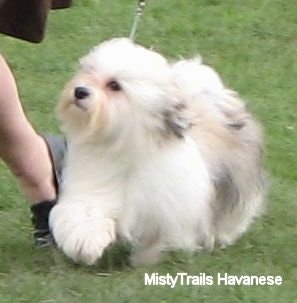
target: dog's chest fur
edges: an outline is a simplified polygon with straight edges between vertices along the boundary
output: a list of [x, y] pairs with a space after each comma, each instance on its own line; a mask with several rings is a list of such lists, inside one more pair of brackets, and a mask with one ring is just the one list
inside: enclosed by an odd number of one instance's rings
[[[117, 225], [117, 231], [120, 236], [136, 244], [150, 242], [154, 239], [162, 240], [168, 245], [177, 245], [171, 241], [179, 240], [182, 247], [184, 230], [183, 225], [189, 230], [193, 230], [193, 226], [189, 226], [185, 222], [197, 222], [197, 237], [199, 237], [198, 224], [203, 213], [207, 213], [208, 202], [211, 196], [209, 176], [195, 143], [188, 139], [179, 139], [176, 144], [175, 148], [154, 149], [139, 153], [134, 152], [130, 154], [123, 152], [115, 156], [106, 151], [80, 147], [70, 148], [66, 165], [63, 190], [61, 197], [69, 201], [77, 200], [77, 202], [97, 204], [112, 213]], [[178, 231], [181, 235], [172, 234], [172, 230]]]

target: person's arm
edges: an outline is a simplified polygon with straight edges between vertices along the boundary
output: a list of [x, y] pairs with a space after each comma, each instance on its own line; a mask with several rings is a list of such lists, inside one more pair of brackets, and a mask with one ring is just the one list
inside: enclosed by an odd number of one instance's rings
[[45, 200], [51, 200], [56, 198], [56, 191], [51, 160], [49, 155], [47, 146], [42, 137], [37, 134], [27, 119], [22, 108], [14, 78], [5, 60], [0, 53], [0, 146], [0, 158], [6, 163], [10, 170], [16, 178], [26, 196], [33, 204]]

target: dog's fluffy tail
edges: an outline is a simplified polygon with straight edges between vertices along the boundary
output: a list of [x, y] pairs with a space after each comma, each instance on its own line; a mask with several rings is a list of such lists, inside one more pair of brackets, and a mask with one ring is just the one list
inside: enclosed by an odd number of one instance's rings
[[214, 211], [213, 219], [216, 232], [216, 240], [223, 246], [233, 243], [249, 226], [253, 218], [261, 214], [266, 187], [265, 174], [263, 167], [263, 153], [264, 149], [262, 129], [247, 110], [245, 104], [234, 91], [226, 88], [219, 76], [212, 68], [203, 64], [199, 58], [188, 60], [182, 60], [172, 66], [174, 83], [182, 94], [181, 98], [186, 101], [193, 126], [189, 133], [198, 145], [207, 164], [216, 189], [216, 196], [213, 207]]

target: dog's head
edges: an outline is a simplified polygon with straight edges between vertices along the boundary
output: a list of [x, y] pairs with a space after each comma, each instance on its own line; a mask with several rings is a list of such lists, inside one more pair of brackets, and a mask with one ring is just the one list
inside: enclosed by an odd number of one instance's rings
[[140, 46], [125, 38], [119, 38], [104, 42], [95, 48], [86, 56], [81, 59], [79, 69], [75, 77], [69, 82], [64, 91], [58, 107], [58, 115], [62, 123], [65, 133], [69, 136], [77, 136], [85, 138], [112, 138], [124, 132], [128, 134], [141, 129], [151, 133], [157, 132], [165, 136], [172, 135], [181, 136], [186, 125], [181, 113], [183, 107], [177, 95], [176, 89], [173, 84], [171, 66], [164, 57], [153, 51]]

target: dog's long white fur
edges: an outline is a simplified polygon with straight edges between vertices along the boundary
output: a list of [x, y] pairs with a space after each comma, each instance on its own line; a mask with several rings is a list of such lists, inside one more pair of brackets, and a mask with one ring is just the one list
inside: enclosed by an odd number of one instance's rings
[[[253, 119], [236, 93], [226, 88], [217, 73], [198, 58], [170, 63], [160, 54], [134, 44], [127, 39], [121, 38], [102, 43], [81, 60], [81, 66], [76, 76], [66, 87], [59, 105], [58, 112], [68, 143], [62, 188], [58, 203], [50, 213], [50, 225], [57, 244], [73, 261], [94, 264], [108, 246], [120, 238], [127, 240], [133, 245], [132, 261], [134, 265], [158, 262], [163, 251], [174, 249], [184, 249], [194, 251], [200, 248], [212, 249], [216, 243], [222, 246], [232, 244], [249, 226], [253, 218], [261, 213], [265, 188], [262, 160], [263, 139], [260, 127]], [[75, 87], [86, 87], [91, 94], [81, 101], [74, 97]], [[112, 90], [111, 81], [120, 86], [120, 90]]]

